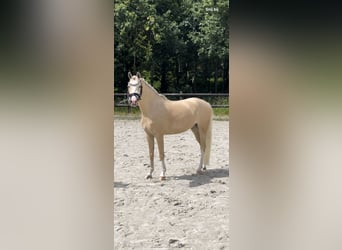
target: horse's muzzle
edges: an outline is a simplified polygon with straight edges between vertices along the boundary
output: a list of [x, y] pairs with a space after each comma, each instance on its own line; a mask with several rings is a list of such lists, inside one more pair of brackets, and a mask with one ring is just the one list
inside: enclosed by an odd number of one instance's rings
[[135, 106], [137, 105], [138, 98], [137, 100], [137, 98], [134, 94], [131, 98], [131, 104]]
[[129, 104], [134, 107], [136, 107], [140, 98], [141, 97], [137, 94], [131, 94], [133, 95], [129, 95], [128, 100]]

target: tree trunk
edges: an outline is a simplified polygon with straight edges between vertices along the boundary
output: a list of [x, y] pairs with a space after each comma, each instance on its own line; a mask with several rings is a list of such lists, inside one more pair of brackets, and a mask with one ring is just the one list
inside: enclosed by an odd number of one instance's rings
[[166, 66], [165, 62], [162, 63], [161, 74], [161, 87], [160, 91], [163, 93], [167, 92], [167, 88], [166, 75]]
[[177, 91], [179, 91], [179, 87], [180, 71], [180, 64], [179, 57], [177, 57], [176, 64], [176, 78], [175, 91], [179, 92]]
[[222, 84], [222, 88], [221, 88], [223, 93], [229, 92], [228, 89], [229, 91], [229, 86], [228, 69], [228, 57], [224, 58], [222, 62], [223, 66], [222, 77], [223, 81]]
[[218, 60], [215, 60], [215, 68], [214, 83], [214, 92], [217, 93], [217, 82], [218, 68]]
[[197, 86], [196, 82], [197, 83], [196, 79], [197, 75], [197, 60], [195, 60], [194, 65], [194, 74], [191, 80], [192, 80], [193, 92], [197, 93]]

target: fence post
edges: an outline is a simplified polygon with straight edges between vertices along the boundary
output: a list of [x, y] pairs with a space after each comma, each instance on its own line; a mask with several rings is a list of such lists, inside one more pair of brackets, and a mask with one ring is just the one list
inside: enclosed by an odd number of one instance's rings
[[183, 95], [182, 97], [183, 92], [181, 91], [180, 90], [179, 95], [180, 93], [179, 100], [182, 100], [183, 99]]

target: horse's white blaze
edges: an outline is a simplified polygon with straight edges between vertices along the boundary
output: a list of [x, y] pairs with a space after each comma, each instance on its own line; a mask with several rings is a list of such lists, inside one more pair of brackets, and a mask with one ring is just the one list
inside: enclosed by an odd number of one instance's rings
[[135, 88], [129, 88], [128, 91], [131, 95], [135, 93], [134, 90], [141, 85], [142, 91], [139, 100], [134, 95], [130, 98], [133, 104], [138, 103], [142, 115], [141, 122], [143, 128], [148, 136], [150, 158], [151, 164], [150, 176], [152, 175], [153, 169], [153, 162], [154, 138], [157, 138], [160, 159], [162, 164], [162, 170], [161, 177], [165, 177], [166, 168], [164, 158], [164, 145], [163, 136], [167, 134], [174, 134], [183, 132], [191, 128], [200, 146], [201, 154], [199, 170], [204, 169], [209, 163], [211, 143], [212, 109], [210, 104], [205, 101], [198, 98], [190, 98], [178, 101], [174, 101], [168, 100], [165, 96], [158, 94], [158, 92], [142, 78], [138, 72], [136, 76], [132, 76], [129, 72], [130, 81], [129, 86], [133, 85], [137, 87]]

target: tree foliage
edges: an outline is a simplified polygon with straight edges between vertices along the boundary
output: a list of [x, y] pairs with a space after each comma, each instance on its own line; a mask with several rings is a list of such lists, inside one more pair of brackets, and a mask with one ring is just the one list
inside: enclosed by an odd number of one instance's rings
[[127, 84], [127, 71], [140, 71], [145, 79], [161, 92], [228, 92], [228, 57], [229, 53], [228, 40], [228, 25], [229, 11], [228, 0], [175, 0], [115, 0], [114, 7], [114, 53], [115, 91], [125, 91]]

